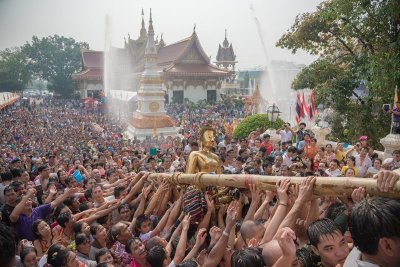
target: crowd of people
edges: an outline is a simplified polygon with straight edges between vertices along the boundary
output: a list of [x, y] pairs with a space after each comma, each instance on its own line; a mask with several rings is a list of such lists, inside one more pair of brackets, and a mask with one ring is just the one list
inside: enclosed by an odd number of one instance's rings
[[[288, 122], [275, 131], [280, 141], [274, 142], [272, 137], [258, 129], [245, 138], [234, 139], [225, 126], [244, 115], [241, 108], [230, 109], [226, 102], [209, 105], [204, 103], [190, 109], [185, 105], [171, 105], [166, 108], [182, 129], [178, 137], [163, 136], [131, 141], [123, 134], [124, 124], [105, 113], [85, 110], [78, 101], [47, 98], [39, 105], [33, 106], [25, 101], [0, 112], [0, 176], [0, 266], [100, 267], [217, 266], [253, 267], [264, 266], [400, 266], [400, 204], [399, 200], [367, 196], [365, 188], [354, 188], [352, 195], [330, 196], [314, 196], [315, 176], [338, 177], [374, 177], [377, 181], [377, 190], [385, 193], [393, 191], [400, 176], [394, 170], [400, 168], [400, 151], [393, 151], [393, 157], [382, 161], [368, 144], [368, 137], [363, 135], [351, 149], [342, 143], [321, 146], [303, 122], [294, 130]], [[220, 159], [216, 173], [235, 174], [255, 174], [285, 176], [277, 184], [276, 192], [262, 190], [253, 184], [247, 189], [225, 189], [208, 187], [202, 190], [175, 184], [151, 173], [173, 173], [186, 171], [190, 154], [201, 149], [201, 127], [210, 121], [216, 132], [215, 145], [210, 150]], [[300, 185], [290, 184], [290, 176], [305, 177]], [[226, 192], [228, 199], [212, 193], [221, 191]]]

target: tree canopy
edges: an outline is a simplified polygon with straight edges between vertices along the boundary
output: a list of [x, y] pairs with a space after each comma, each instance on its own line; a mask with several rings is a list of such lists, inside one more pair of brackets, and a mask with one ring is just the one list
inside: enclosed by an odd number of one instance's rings
[[24, 86], [29, 82], [31, 76], [27, 65], [27, 61], [25, 56], [22, 52], [20, 48], [16, 47], [11, 49], [8, 48], [0, 52], [0, 91], [17, 91], [22, 90]]
[[[390, 125], [390, 117], [381, 111], [382, 103], [393, 103], [393, 97], [396, 84], [400, 89], [400, 0], [331, 0], [320, 3], [315, 12], [301, 14], [297, 16], [293, 25], [277, 42], [277, 46], [289, 49], [294, 53], [300, 49], [319, 56], [317, 60], [302, 70], [297, 76], [292, 85], [293, 89], [313, 88], [317, 103], [334, 110], [334, 115], [329, 120], [335, 137], [342, 139], [346, 137], [354, 141], [358, 135], [369, 134], [373, 145], [377, 145], [380, 138], [389, 133]], [[360, 85], [365, 90], [365, 94], [358, 94]]]
[[81, 67], [81, 48], [89, 49], [89, 45], [84, 42], [77, 42], [72, 38], [68, 38], [61, 36], [55, 35], [40, 39], [36, 36], [33, 36], [31, 43], [27, 42], [23, 47], [22, 50], [28, 58], [28, 66], [36, 77], [49, 81], [48, 89], [64, 96], [71, 95], [76, 89], [76, 85], [70, 76], [75, 72], [79, 71]]
[[247, 117], [242, 121], [241, 121], [235, 129], [233, 133], [233, 137], [241, 139], [242, 138], [247, 138], [251, 132], [257, 130], [259, 127], [263, 133], [265, 130], [273, 128], [274, 129], [280, 128], [284, 123], [283, 119], [278, 118], [275, 122], [270, 122], [268, 118], [267, 114], [256, 114]]

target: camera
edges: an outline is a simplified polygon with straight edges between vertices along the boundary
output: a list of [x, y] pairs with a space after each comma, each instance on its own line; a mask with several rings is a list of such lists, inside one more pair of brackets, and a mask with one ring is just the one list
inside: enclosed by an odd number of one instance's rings
[[391, 106], [390, 104], [383, 104], [383, 109], [386, 113], [387, 112], [390, 110]]

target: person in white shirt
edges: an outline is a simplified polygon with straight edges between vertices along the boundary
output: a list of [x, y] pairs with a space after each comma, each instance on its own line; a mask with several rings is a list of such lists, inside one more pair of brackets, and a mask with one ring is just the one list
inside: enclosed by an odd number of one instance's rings
[[282, 156], [278, 155], [275, 157], [275, 161], [273, 166], [272, 167], [272, 173], [275, 175], [281, 175], [282, 162], [283, 162]]
[[374, 160], [373, 166], [368, 168], [367, 172], [366, 177], [370, 178], [381, 170], [382, 162], [382, 160], [378, 158]]
[[[360, 195], [361, 199], [353, 207], [349, 217], [349, 221], [351, 236], [354, 242], [354, 248], [348, 256], [343, 266], [348, 267], [358, 266], [359, 267], [375, 267], [400, 266], [400, 206], [400, 201], [396, 199], [391, 199], [380, 197], [365, 198], [365, 190], [364, 195]], [[384, 192], [391, 192], [400, 178], [400, 174], [393, 171], [380, 171], [374, 177], [377, 181], [377, 186], [379, 191]]]
[[364, 177], [367, 173], [368, 168], [372, 166], [372, 162], [368, 155], [368, 153], [369, 149], [367, 147], [363, 147], [361, 150], [359, 155], [355, 156], [356, 162], [355, 162], [356, 167], [359, 171], [358, 177]]
[[280, 135], [280, 139], [281, 143], [288, 142], [288, 141], [292, 141], [292, 137], [296, 134], [295, 133], [290, 127], [290, 123], [285, 123], [282, 127], [281, 129], [277, 129], [275, 133]]
[[392, 158], [388, 158], [383, 161], [382, 166], [384, 168], [390, 170], [394, 170], [400, 168], [400, 150], [394, 150], [392, 153]]
[[339, 167], [339, 161], [335, 159], [333, 159], [329, 164], [329, 168], [325, 170], [325, 172], [328, 176], [333, 177], [337, 177], [341, 176], [341, 171]]
[[292, 160], [293, 156], [297, 153], [297, 149], [295, 147], [291, 146], [292, 147], [289, 147], [282, 157], [283, 159], [282, 165], [290, 167], [292, 164]]

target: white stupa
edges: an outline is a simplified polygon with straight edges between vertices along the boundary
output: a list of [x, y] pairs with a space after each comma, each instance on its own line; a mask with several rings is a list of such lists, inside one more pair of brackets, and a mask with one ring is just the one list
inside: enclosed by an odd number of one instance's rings
[[144, 56], [145, 64], [145, 69], [141, 76], [140, 87], [137, 94], [138, 107], [136, 111], [133, 115], [126, 133], [129, 138], [143, 139], [149, 136], [150, 137], [158, 136], [162, 134], [165, 136], [173, 136], [177, 135], [177, 130], [172, 119], [166, 114], [165, 107], [165, 90], [163, 90], [161, 78], [157, 68], [157, 50], [155, 45], [151, 9], [150, 10], [150, 18], [148, 30], [148, 38]]

